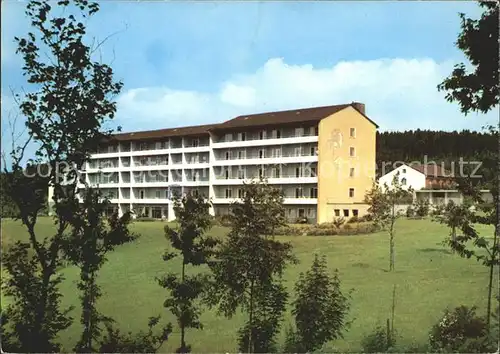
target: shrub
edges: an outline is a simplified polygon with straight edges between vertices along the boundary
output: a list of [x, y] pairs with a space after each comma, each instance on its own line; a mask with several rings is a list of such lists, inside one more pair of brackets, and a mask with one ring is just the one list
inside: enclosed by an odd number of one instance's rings
[[357, 223], [359, 222], [359, 218], [358, 216], [354, 216], [350, 218], [347, 222], [348, 223]]
[[414, 205], [414, 209], [415, 215], [422, 218], [423, 217], [427, 216], [429, 213], [430, 206], [429, 205], [429, 201], [420, 199], [422, 200], [417, 200]]
[[373, 221], [373, 215], [369, 214], [366, 214], [360, 217], [358, 217], [359, 222], [369, 222]]
[[332, 222], [337, 228], [340, 228], [345, 222], [345, 218], [343, 217], [337, 217], [339, 218], [335, 218]]
[[160, 220], [155, 218], [149, 217], [137, 217], [135, 220], [135, 221], [140, 222], [150, 222], [156, 221]]
[[217, 225], [228, 227], [232, 227], [231, 216], [227, 214], [225, 215], [219, 215], [215, 217], [215, 221]]
[[429, 342], [431, 349], [436, 352], [492, 352], [494, 348], [488, 340], [486, 322], [482, 317], [477, 316], [475, 307], [469, 308], [465, 306], [460, 306], [451, 311], [447, 309], [439, 322], [432, 327], [429, 336]]
[[410, 206], [407, 207], [406, 212], [406, 217], [411, 218], [415, 216], [415, 211], [411, 204]]
[[299, 217], [301, 218], [297, 218], [295, 222], [295, 223], [300, 224], [308, 224], [308, 219], [305, 217]]
[[376, 353], [391, 352], [395, 352], [396, 337], [395, 335], [391, 335], [389, 329], [384, 327], [378, 326], [374, 331], [363, 338], [361, 343], [364, 353]]

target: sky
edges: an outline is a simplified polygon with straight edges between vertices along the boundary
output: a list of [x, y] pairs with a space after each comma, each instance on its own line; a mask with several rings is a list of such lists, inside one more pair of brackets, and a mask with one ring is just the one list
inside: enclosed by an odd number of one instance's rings
[[[466, 59], [454, 45], [460, 26], [459, 11], [477, 19], [482, 11], [476, 2], [468, 1], [417, 1], [405, 2], [377, 1], [321, 2], [269, 1], [212, 2], [114, 1], [101, 2], [101, 10], [88, 23], [89, 35], [101, 40], [110, 36], [101, 49], [102, 60], [113, 67], [116, 78], [124, 82], [122, 93], [116, 98], [118, 110], [113, 126], [120, 125], [125, 132], [221, 122], [242, 114], [347, 103], [354, 101], [365, 103], [367, 115], [379, 125], [381, 131], [416, 129], [460, 130], [465, 129], [481, 130], [483, 125], [496, 123], [498, 109], [487, 114], [462, 115], [456, 103], [448, 103], [435, 87], [452, 71], [453, 65]], [[16, 109], [10, 93], [33, 90], [22, 76], [22, 60], [15, 52], [14, 36], [22, 36], [30, 29], [24, 14], [25, 1], [4, 0], [1, 9], [1, 45], [2, 133], [6, 130], [8, 113]]]

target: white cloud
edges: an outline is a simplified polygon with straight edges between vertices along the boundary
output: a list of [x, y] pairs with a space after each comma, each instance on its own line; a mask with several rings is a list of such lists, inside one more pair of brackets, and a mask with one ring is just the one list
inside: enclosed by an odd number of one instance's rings
[[234, 76], [221, 85], [219, 92], [201, 92], [176, 90], [165, 87], [148, 87], [128, 90], [118, 98], [119, 109], [118, 116], [125, 131], [220, 122], [236, 115], [323, 105], [339, 104], [359, 101], [366, 104], [367, 115], [379, 124], [381, 130], [424, 129], [480, 129], [482, 125], [494, 122], [498, 114], [492, 111], [487, 115], [471, 115], [466, 118], [460, 112], [457, 104], [445, 102], [443, 93], [437, 92], [436, 85], [451, 72], [453, 62], [444, 62], [438, 63], [431, 59], [382, 59], [367, 61], [340, 62], [329, 68], [315, 68], [311, 65], [290, 65], [280, 58], [272, 58], [254, 73]]

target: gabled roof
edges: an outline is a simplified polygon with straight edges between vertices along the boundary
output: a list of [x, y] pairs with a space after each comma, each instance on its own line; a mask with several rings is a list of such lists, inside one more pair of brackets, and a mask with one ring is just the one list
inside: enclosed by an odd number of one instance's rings
[[217, 130], [239, 128], [255, 126], [277, 125], [293, 123], [308, 122], [317, 122], [350, 106], [354, 108], [373, 124], [378, 127], [375, 123], [371, 120], [358, 108], [356, 103], [348, 104], [326, 106], [307, 108], [303, 108], [291, 110], [269, 112], [247, 115], [242, 115], [215, 126], [212, 130]]
[[452, 174], [441, 166], [437, 164], [434, 164], [430, 164], [413, 165], [413, 164], [408, 165], [408, 166], [417, 171], [423, 174], [427, 177], [452, 177]]
[[242, 115], [219, 124], [215, 124], [192, 126], [164, 129], [113, 134], [111, 138], [115, 140], [122, 141], [157, 139], [168, 137], [183, 136], [198, 136], [208, 134], [209, 131], [237, 129], [251, 127], [257, 127], [298, 123], [317, 122], [348, 107], [353, 107], [369, 121], [377, 127], [379, 126], [364, 114], [364, 105], [360, 103], [354, 102], [349, 104], [336, 105], [298, 109], [282, 111], [278, 111], [247, 115]]
[[155, 130], [113, 134], [113, 138], [119, 141], [140, 140], [158, 138], [181, 136], [185, 136], [194, 135], [192, 136], [208, 135], [208, 130], [218, 124], [211, 124], [209, 125], [202, 125], [174, 128]]

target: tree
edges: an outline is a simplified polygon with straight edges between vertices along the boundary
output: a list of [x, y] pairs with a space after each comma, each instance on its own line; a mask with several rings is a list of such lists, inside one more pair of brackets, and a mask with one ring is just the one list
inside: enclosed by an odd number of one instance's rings
[[249, 315], [244, 330], [248, 336], [240, 336], [240, 350], [250, 352], [259, 351], [270, 348], [272, 337], [277, 331], [286, 303], [286, 293], [281, 282], [283, 272], [287, 264], [294, 261], [291, 244], [279, 242], [272, 236], [275, 229], [284, 224], [285, 218], [282, 192], [261, 180], [244, 184], [244, 195], [241, 200], [234, 203], [231, 209], [231, 230], [218, 249], [214, 260], [209, 263], [213, 276], [213, 284], [208, 301], [211, 306], [217, 305], [219, 312], [230, 318], [239, 307]]
[[385, 185], [381, 186], [375, 183], [370, 191], [368, 191], [365, 197], [365, 201], [369, 206], [368, 212], [372, 215], [375, 225], [384, 228], [388, 228], [389, 236], [389, 271], [394, 270], [395, 262], [395, 221], [402, 215], [402, 211], [398, 210], [398, 206], [407, 202], [412, 196], [412, 189], [404, 189], [400, 183], [397, 174], [393, 180], [390, 186]]
[[[91, 49], [83, 43], [85, 28], [83, 22], [98, 11], [98, 5], [85, 0], [59, 1], [56, 8], [72, 13], [72, 9], [78, 9], [81, 21], [71, 13], [67, 18], [54, 15], [50, 3], [32, 0], [27, 5], [25, 14], [31, 21], [32, 31], [23, 38], [16, 37], [17, 51], [24, 60], [23, 73], [34, 90], [16, 97], [20, 112], [25, 119], [29, 138], [10, 152], [12, 162], [9, 172], [6, 165], [8, 193], [19, 210], [19, 217], [29, 233], [29, 244], [18, 243], [11, 251], [11, 256], [5, 256], [5, 266], [11, 277], [8, 292], [15, 297], [14, 304], [6, 310], [15, 329], [14, 335], [20, 351], [58, 351], [59, 347], [55, 342], [57, 333], [72, 323], [67, 310], [60, 310], [60, 296], [57, 287], [62, 278], [56, 271], [61, 265], [61, 248], [65, 232], [69, 226], [68, 216], [73, 212], [68, 206], [74, 205], [76, 180], [75, 176], [89, 152], [102, 137], [100, 130], [102, 123], [108, 119], [113, 118], [116, 108], [110, 97], [119, 93], [122, 83], [113, 82], [111, 67], [91, 61]], [[35, 229], [38, 214], [45, 206], [45, 195], [49, 185], [54, 187], [54, 200], [57, 215], [55, 219], [56, 231], [52, 237], [40, 240]], [[23, 165], [26, 147], [32, 142], [38, 145], [36, 155], [28, 167], [36, 171], [42, 163], [47, 165], [49, 173], [43, 177], [38, 173], [32, 173]], [[31, 259], [24, 250], [29, 247], [35, 251]], [[73, 168], [68, 176], [68, 166]], [[63, 181], [65, 175], [70, 179]]]
[[[185, 333], [187, 328], [203, 328], [199, 319], [200, 311], [195, 302], [202, 294], [208, 284], [206, 276], [202, 274], [186, 275], [186, 265], [199, 266], [206, 264], [208, 259], [212, 254], [217, 242], [214, 238], [204, 236], [211, 226], [211, 217], [209, 213], [210, 203], [201, 196], [194, 196], [189, 194], [181, 198], [174, 197], [174, 210], [179, 227], [175, 230], [167, 225], [165, 229], [166, 236], [173, 248], [179, 251], [181, 258], [181, 273], [180, 277], [175, 273], [170, 273], [158, 279], [159, 285], [170, 290], [170, 297], [165, 300], [164, 305], [176, 316], [181, 332], [180, 345], [176, 352], [181, 353], [189, 353], [192, 347], [185, 342]], [[166, 262], [174, 258], [178, 254], [166, 251], [163, 258]]]
[[[438, 85], [438, 90], [446, 92], [446, 100], [458, 103], [462, 112], [466, 115], [472, 112], [486, 113], [499, 105], [500, 98], [499, 67], [498, 57], [499, 47], [498, 37], [499, 33], [499, 6], [497, 2], [480, 1], [480, 5], [484, 10], [479, 20], [467, 18], [464, 14], [460, 14], [461, 22], [461, 30], [456, 43], [457, 47], [464, 53], [473, 69], [468, 73], [464, 63], [457, 64], [449, 77]], [[496, 167], [494, 175], [488, 182], [493, 196], [494, 206], [493, 210], [487, 211], [489, 223], [495, 226], [493, 241], [489, 243], [485, 238], [479, 236], [471, 226], [463, 230], [466, 239], [474, 239], [476, 245], [489, 250], [487, 258], [483, 258], [483, 263], [490, 267], [490, 279], [488, 293], [488, 306], [487, 323], [489, 328], [491, 307], [491, 288], [494, 268], [498, 266], [500, 227], [500, 131], [500, 120], [497, 129], [493, 128], [497, 140]], [[466, 252], [464, 243], [459, 241], [456, 245], [458, 250], [462, 250], [462, 254], [471, 256], [470, 250]]]
[[443, 224], [444, 224], [450, 228], [450, 239], [446, 239], [446, 243], [450, 245], [455, 243], [457, 240], [457, 230], [459, 230], [463, 224], [468, 222], [471, 218], [472, 214], [470, 202], [469, 204], [466, 200], [463, 204], [457, 204], [450, 200], [447, 205], [446, 205], [440, 210], [436, 214], [435, 220]]
[[85, 193], [82, 205], [73, 207], [73, 215], [68, 217], [71, 225], [71, 232], [63, 242], [63, 250], [67, 259], [72, 263], [80, 268], [80, 282], [76, 285], [81, 292], [80, 298], [82, 307], [81, 323], [84, 328], [81, 337], [74, 350], [78, 352], [94, 352], [98, 349], [94, 345], [96, 341], [99, 341], [102, 329], [101, 322], [110, 322], [109, 318], [99, 313], [96, 306], [97, 301], [102, 294], [96, 282], [98, 272], [107, 260], [106, 255], [119, 245], [135, 240], [138, 237], [127, 229], [131, 218], [130, 213], [126, 213], [120, 218], [116, 213], [106, 220], [104, 216], [109, 203], [98, 191], [88, 188]]
[[340, 286], [340, 281], [337, 270], [332, 277], [328, 274], [326, 258], [315, 255], [313, 263], [310, 269], [305, 274], [301, 273], [295, 286], [296, 298], [293, 304], [293, 308], [292, 313], [295, 319], [297, 334], [298, 345], [296, 349], [301, 352], [311, 352], [319, 350], [328, 341], [341, 337], [343, 331], [347, 325], [346, 319], [349, 308], [349, 296], [342, 293]]

